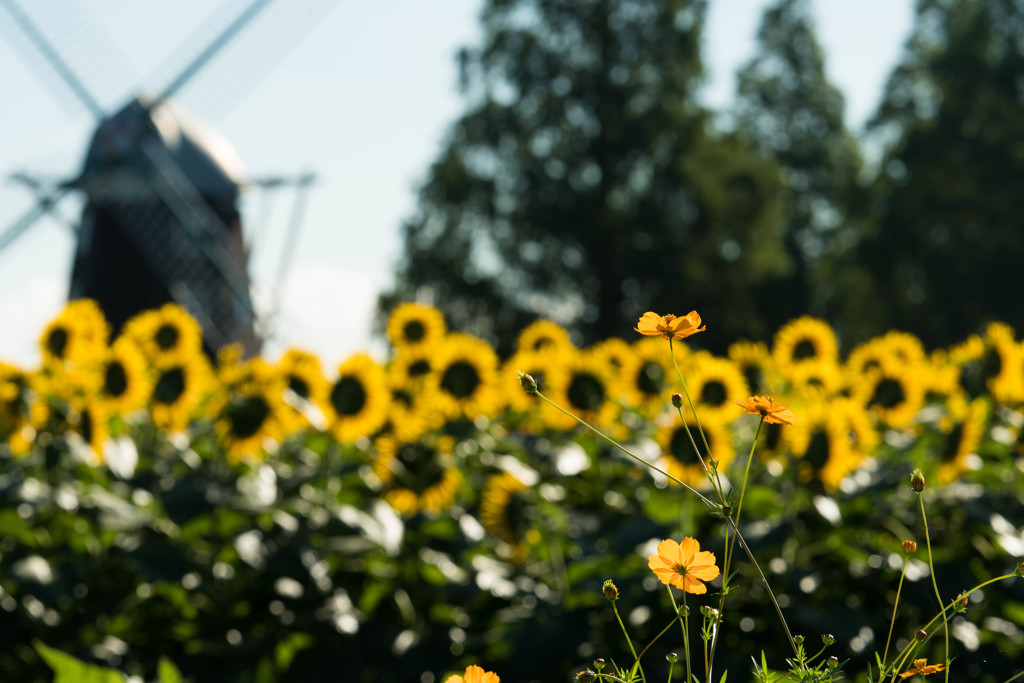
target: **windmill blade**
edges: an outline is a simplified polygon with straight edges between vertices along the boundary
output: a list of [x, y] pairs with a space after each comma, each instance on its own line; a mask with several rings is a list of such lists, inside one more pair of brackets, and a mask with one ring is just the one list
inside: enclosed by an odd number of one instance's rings
[[157, 102], [161, 102], [173, 96], [190, 80], [212, 59], [248, 24], [273, 0], [254, 0], [226, 27], [216, 36], [214, 40], [201, 51], [163, 90], [157, 97]]
[[[112, 71], [119, 82], [123, 77], [125, 60], [118, 55], [111, 42], [101, 40], [100, 31], [80, 12], [75, 11], [75, 5], [64, 0], [59, 5], [43, 0], [34, 0], [29, 11], [15, 0], [0, 0], [0, 18], [10, 21], [0, 21], [0, 26], [11, 28], [9, 42], [22, 49], [25, 64], [37, 71], [40, 79], [59, 103], [67, 106], [69, 93], [76, 108], [83, 107], [98, 121], [103, 117], [105, 109], [83, 76], [87, 75], [89, 82], [95, 84], [98, 78], [109, 80]], [[44, 34], [37, 17], [45, 18], [50, 33]], [[64, 48], [64, 55], [55, 48], [57, 42]], [[71, 62], [79, 66], [78, 72], [71, 68]]]
[[65, 186], [59, 186], [44, 195], [39, 197], [35, 205], [24, 214], [17, 219], [0, 234], [0, 253], [31, 227], [42, 217], [52, 210], [56, 203], [71, 189]]
[[[316, 25], [315, 16], [334, 4], [337, 0], [290, 0], [283, 2], [268, 0], [224, 0], [211, 17], [203, 21], [199, 28], [171, 53], [172, 57], [145, 79], [151, 86], [167, 83], [159, 87], [146, 88], [151, 92], [158, 92], [158, 102], [171, 97], [181, 98], [184, 90], [190, 91], [183, 97], [207, 118], [221, 113], [239, 100], [242, 91], [263, 76], [281, 56], [312, 26]], [[180, 55], [196, 55], [186, 60]]]

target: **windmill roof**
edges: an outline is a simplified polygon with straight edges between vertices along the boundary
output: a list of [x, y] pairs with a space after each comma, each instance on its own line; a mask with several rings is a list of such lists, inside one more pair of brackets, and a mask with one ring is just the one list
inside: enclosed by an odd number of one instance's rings
[[180, 107], [167, 101], [154, 105], [141, 98], [134, 98], [124, 108], [101, 122], [93, 136], [80, 175], [71, 184], [87, 191], [100, 186], [131, 192], [144, 185], [145, 173], [154, 166], [146, 153], [146, 144], [156, 141], [166, 153], [159, 156], [175, 165], [200, 193], [208, 197], [235, 197], [245, 176], [244, 168], [236, 150], [222, 135]]

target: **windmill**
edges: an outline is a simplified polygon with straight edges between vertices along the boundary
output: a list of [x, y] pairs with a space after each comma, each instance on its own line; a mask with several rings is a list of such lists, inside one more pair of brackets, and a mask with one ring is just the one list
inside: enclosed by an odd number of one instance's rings
[[[231, 342], [240, 343], [248, 354], [258, 353], [262, 331], [253, 306], [247, 269], [248, 256], [238, 206], [240, 190], [249, 185], [278, 187], [289, 183], [298, 189], [296, 207], [300, 207], [313, 177], [305, 175], [295, 179], [274, 178], [256, 182], [245, 180], [235, 151], [217, 133], [186, 113], [172, 101], [238, 34], [271, 4], [271, 0], [252, 0], [154, 95], [134, 95], [117, 111], [109, 115], [17, 0], [0, 0], [0, 20], [7, 19], [76, 101], [91, 113], [98, 123], [78, 174], [50, 184], [24, 175], [17, 178], [34, 190], [36, 202], [26, 213], [0, 229], [0, 253], [47, 214], [59, 213], [61, 200], [73, 193], [84, 195], [84, 208], [76, 228], [77, 242], [68, 298], [95, 298], [116, 331], [134, 314], [173, 301], [183, 306], [200, 322], [209, 351]], [[282, 275], [291, 251], [286, 247], [282, 259]], [[296, 230], [301, 212], [296, 208], [292, 229]]]

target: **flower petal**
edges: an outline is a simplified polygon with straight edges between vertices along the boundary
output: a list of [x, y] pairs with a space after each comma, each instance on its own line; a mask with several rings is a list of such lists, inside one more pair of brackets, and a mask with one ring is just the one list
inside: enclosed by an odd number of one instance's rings
[[680, 559], [680, 564], [681, 564], [688, 569], [693, 562], [695, 555], [700, 551], [699, 544], [696, 540], [691, 537], [685, 537], [680, 545], [681, 556]]

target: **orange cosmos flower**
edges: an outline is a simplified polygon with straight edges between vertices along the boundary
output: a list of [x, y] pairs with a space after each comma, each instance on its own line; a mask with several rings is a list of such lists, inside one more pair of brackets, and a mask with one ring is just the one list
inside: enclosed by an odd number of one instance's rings
[[942, 671], [946, 667], [942, 664], [927, 665], [927, 658], [914, 659], [914, 666], [906, 672], [900, 674], [900, 678], [906, 678], [913, 675], [918, 674], [925, 676]]
[[472, 665], [465, 670], [464, 676], [454, 675], [446, 679], [445, 683], [499, 683], [499, 679], [498, 675], [492, 672], [485, 672], [480, 666]]
[[701, 326], [701, 317], [695, 310], [682, 317], [678, 317], [672, 314], [661, 316], [653, 312], [647, 312], [639, 319], [638, 324], [634, 329], [641, 334], [647, 336], [662, 336], [668, 339], [680, 340], [699, 332], [704, 331], [706, 326]]
[[756, 414], [761, 416], [765, 422], [769, 424], [792, 425], [795, 421], [795, 416], [791, 410], [775, 403], [774, 399], [770, 396], [754, 396], [748, 398], [746, 402], [740, 401], [735, 402], [749, 414]]
[[668, 539], [661, 541], [657, 547], [657, 554], [649, 556], [649, 567], [664, 584], [671, 585], [692, 594], [704, 594], [707, 590], [702, 581], [711, 581], [721, 573], [715, 563], [716, 559], [713, 553], [706, 551], [700, 551], [699, 543], [694, 538], [686, 537], [680, 544]]

